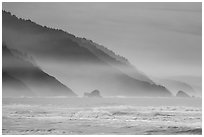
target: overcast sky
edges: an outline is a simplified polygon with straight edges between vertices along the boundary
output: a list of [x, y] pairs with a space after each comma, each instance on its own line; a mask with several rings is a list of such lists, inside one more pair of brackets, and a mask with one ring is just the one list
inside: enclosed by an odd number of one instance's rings
[[202, 68], [202, 3], [3, 3], [3, 9], [22, 18], [30, 19], [39, 24], [62, 29], [77, 36], [93, 40], [95, 42], [101, 44], [126, 58], [135, 66], [150, 76], [158, 76], [162, 77], [184, 75], [201, 76]]

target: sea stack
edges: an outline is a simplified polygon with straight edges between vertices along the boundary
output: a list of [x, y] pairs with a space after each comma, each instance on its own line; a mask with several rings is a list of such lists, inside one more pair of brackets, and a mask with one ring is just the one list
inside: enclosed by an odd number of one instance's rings
[[100, 91], [99, 90], [95, 90], [90, 93], [85, 92], [84, 95], [84, 97], [103, 97], [100, 95]]

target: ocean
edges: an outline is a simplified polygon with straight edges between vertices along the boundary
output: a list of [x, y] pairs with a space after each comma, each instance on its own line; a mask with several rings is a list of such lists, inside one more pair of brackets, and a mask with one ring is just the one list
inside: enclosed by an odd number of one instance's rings
[[20, 98], [2, 98], [2, 135], [22, 135], [26, 134], [31, 135], [35, 134], [46, 135], [52, 134], [59, 135], [92, 135], [146, 135], [157, 134], [155, 135], [164, 134], [171, 135], [180, 134], [202, 134], [202, 98], [161, 98], [139, 97], [125, 98], [127, 97], [115, 97], [93, 98], [83, 98], [53, 97], [41, 98], [43, 97], [27, 98], [24, 97]]

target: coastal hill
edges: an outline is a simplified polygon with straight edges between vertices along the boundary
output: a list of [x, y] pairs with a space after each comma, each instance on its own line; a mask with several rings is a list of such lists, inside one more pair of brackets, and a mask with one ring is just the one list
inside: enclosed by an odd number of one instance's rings
[[8, 48], [15, 49], [21, 52], [26, 53], [30, 56], [36, 61], [38, 65], [43, 71], [59, 80], [60, 82], [69, 87], [79, 95], [84, 93], [84, 91], [89, 91], [93, 89], [97, 89], [104, 92], [100, 94], [107, 96], [168, 96], [173, 96], [164, 86], [155, 84], [150, 78], [141, 71], [140, 71], [134, 66], [126, 59], [101, 45], [95, 44], [97, 43], [91, 41], [84, 38], [79, 38], [71, 34], [59, 29], [48, 28], [48, 27], [39, 25], [35, 23], [30, 20], [25, 20], [17, 17], [8, 12], [4, 11], [2, 13], [2, 34], [3, 42], [7, 44]]
[[2, 64], [3, 68], [2, 72], [3, 72], [2, 78], [3, 84], [3, 97], [11, 97], [32, 96], [76, 96], [76, 95], [72, 90], [61, 83], [58, 80], [44, 72], [37, 66], [33, 64], [29, 58], [20, 52], [16, 50], [14, 50], [8, 49], [6, 45], [4, 44], [2, 48]]

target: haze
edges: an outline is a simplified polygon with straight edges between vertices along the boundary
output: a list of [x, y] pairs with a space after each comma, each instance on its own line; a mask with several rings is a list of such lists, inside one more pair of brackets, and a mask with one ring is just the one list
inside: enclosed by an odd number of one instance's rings
[[3, 9], [11, 12], [19, 17], [33, 20], [34, 21], [39, 24], [62, 29], [77, 36], [90, 39], [104, 46], [125, 57], [134, 65], [148, 75], [153, 77], [186, 76], [201, 76], [202, 70], [202, 57], [202, 3], [3, 3]]

